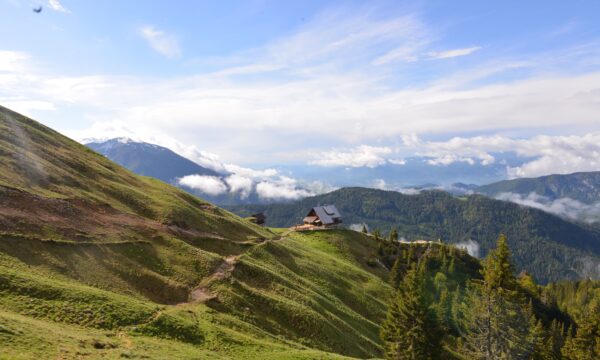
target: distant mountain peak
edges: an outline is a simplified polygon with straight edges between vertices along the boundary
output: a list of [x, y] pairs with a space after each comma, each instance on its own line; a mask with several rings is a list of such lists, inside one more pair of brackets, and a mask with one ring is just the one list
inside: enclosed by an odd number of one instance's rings
[[153, 177], [169, 183], [173, 183], [178, 178], [194, 174], [216, 176], [222, 175], [213, 170], [202, 166], [184, 157], [165, 147], [145, 142], [135, 140], [128, 137], [119, 137], [102, 141], [94, 140], [95, 141], [84, 142], [87, 146], [105, 156], [111, 160], [125, 167], [138, 174]]

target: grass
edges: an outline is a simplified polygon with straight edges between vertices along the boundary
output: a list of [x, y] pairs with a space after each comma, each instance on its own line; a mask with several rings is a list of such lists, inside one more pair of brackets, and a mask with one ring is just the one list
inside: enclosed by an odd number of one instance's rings
[[[386, 283], [387, 270], [366, 265], [376, 251], [376, 245], [369, 237], [349, 231], [334, 231], [284, 235], [287, 230], [263, 228], [160, 181], [135, 175], [94, 152], [30, 119], [0, 107], [0, 359], [118, 359], [123, 358], [180, 359], [336, 359], [345, 357], [378, 357], [382, 353], [377, 328], [384, 316], [389, 287]], [[241, 255], [232, 276], [211, 285], [217, 297], [206, 304], [187, 304], [189, 292], [219, 267], [226, 255]]]
[[231, 279], [214, 285], [219, 297], [208, 304], [192, 304], [173, 306], [158, 304], [146, 298], [129, 296], [83, 284], [65, 275], [49, 272], [42, 267], [32, 266], [0, 252], [0, 348], [13, 351], [4, 353], [7, 358], [34, 358], [45, 357], [118, 358], [124, 356], [160, 359], [164, 352], [172, 358], [229, 358], [326, 359], [341, 358], [345, 355], [363, 358], [379, 356], [378, 324], [385, 314], [385, 303], [389, 289], [384, 280], [385, 274], [364, 265], [376, 248], [369, 237], [349, 231], [333, 231], [304, 234], [295, 233], [284, 239], [256, 245], [242, 256]]
[[218, 285], [219, 301], [208, 305], [234, 315], [271, 332], [315, 348], [360, 357], [376, 357], [382, 354], [378, 335], [379, 324], [384, 317], [389, 288], [385, 281], [388, 271], [369, 268], [366, 261], [376, 252], [376, 245], [371, 238], [352, 231], [335, 231], [304, 233], [293, 233], [283, 240], [270, 242], [257, 246], [242, 256], [233, 274], [232, 281]]

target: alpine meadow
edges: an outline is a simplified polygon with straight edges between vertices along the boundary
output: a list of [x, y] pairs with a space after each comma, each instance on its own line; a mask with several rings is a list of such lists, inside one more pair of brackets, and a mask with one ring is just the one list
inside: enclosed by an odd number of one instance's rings
[[517, 1], [391, 1], [315, 0], [152, 1], [0, 0], [0, 115], [0, 360], [191, 359], [325, 360], [330, 359], [449, 360], [600, 360], [600, 21], [600, 3], [590, 0], [577, 2]]

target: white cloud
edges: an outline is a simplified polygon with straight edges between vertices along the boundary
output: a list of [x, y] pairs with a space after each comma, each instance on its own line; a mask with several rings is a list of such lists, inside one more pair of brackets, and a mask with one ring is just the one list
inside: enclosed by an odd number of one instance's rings
[[225, 193], [228, 191], [227, 187], [219, 177], [202, 175], [188, 175], [178, 180], [178, 183], [183, 186], [193, 189], [212, 196], [217, 196]]
[[572, 220], [583, 221], [589, 223], [600, 222], [600, 203], [592, 204], [585, 204], [579, 201], [567, 197], [554, 200], [534, 192], [524, 195], [513, 193], [501, 193], [495, 197], [500, 200], [508, 201], [535, 208]]
[[178, 39], [174, 36], [163, 31], [157, 29], [152, 26], [144, 26], [138, 29], [138, 33], [145, 39], [150, 47], [159, 53], [167, 57], [172, 58], [176, 58], [181, 55], [181, 51]]
[[386, 180], [380, 179], [375, 179], [373, 183], [373, 187], [376, 189], [382, 190], [386, 190], [387, 189], [387, 185], [385, 181]]
[[480, 250], [480, 246], [476, 241], [472, 240], [467, 240], [469, 241], [461, 242], [454, 245], [457, 247], [465, 250], [472, 256], [478, 258], [480, 254], [479, 255]]
[[253, 179], [242, 175], [237, 174], [233, 174], [225, 178], [225, 181], [229, 187], [230, 192], [235, 193], [239, 193], [240, 197], [244, 199], [248, 197], [252, 191], [253, 185]]
[[418, 60], [416, 53], [416, 48], [408, 46], [404, 46], [399, 48], [394, 49], [383, 55], [373, 60], [373, 65], [382, 65], [398, 61], [410, 62], [414, 62]]
[[256, 186], [256, 192], [260, 198], [270, 200], [275, 200], [279, 199], [284, 200], [295, 200], [314, 195], [314, 194], [304, 189], [296, 187], [296, 181], [292, 179], [283, 177], [280, 181], [275, 182], [261, 181]]
[[48, 6], [53, 10], [65, 13], [70, 13], [70, 10], [66, 9], [60, 2], [59, 0], [48, 0]]
[[409, 187], [407, 188], [402, 188], [397, 190], [400, 192], [406, 195], [417, 195], [419, 194], [424, 190], [419, 188], [420, 189]]
[[457, 137], [441, 142], [419, 142], [417, 146], [419, 155], [431, 157], [429, 163], [435, 165], [447, 165], [458, 161], [462, 161], [474, 164], [476, 160], [483, 165], [495, 163], [494, 152], [512, 152], [525, 159], [534, 159], [525, 161], [523, 165], [507, 168], [509, 177], [533, 177], [556, 173], [566, 174], [581, 171], [594, 171], [600, 169], [600, 133], [591, 133], [580, 136], [551, 136], [541, 135], [526, 139], [513, 139], [501, 136], [477, 136], [469, 138]]
[[310, 163], [316, 165], [328, 167], [335, 167], [339, 166], [346, 167], [368, 167], [373, 168], [384, 164], [387, 162], [383, 155], [392, 154], [392, 149], [388, 147], [379, 147], [364, 145], [362, 145], [355, 148], [337, 151], [335, 150], [319, 153]]
[[478, 45], [474, 47], [465, 48], [459, 49], [455, 49], [438, 52], [432, 52], [428, 53], [428, 57], [435, 59], [444, 59], [464, 56], [469, 55], [481, 49]]
[[270, 169], [259, 170], [248, 168], [233, 164], [224, 164], [224, 168], [225, 168], [227, 172], [238, 174], [245, 177], [254, 178], [252, 179], [259, 178], [268, 178], [273, 177], [278, 175], [280, 173], [276, 169], [268, 168]]
[[[4, 72], [11, 73], [24, 71], [26, 68], [24, 63], [29, 59], [29, 55], [25, 53], [16, 51], [12, 51], [0, 50], [0, 74]], [[0, 81], [0, 85], [2, 84]]]
[[392, 164], [397, 165], [404, 165], [406, 164], [406, 160], [402, 159], [388, 159], [387, 161]]

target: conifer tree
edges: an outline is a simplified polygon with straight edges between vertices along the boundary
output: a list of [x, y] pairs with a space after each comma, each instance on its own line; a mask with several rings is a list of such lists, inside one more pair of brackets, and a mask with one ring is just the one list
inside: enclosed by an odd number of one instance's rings
[[591, 360], [600, 359], [600, 301], [595, 299], [589, 305], [586, 315], [581, 318], [579, 325], [576, 330], [570, 329], [566, 340], [562, 350], [563, 358], [570, 360]]
[[435, 318], [429, 307], [424, 288], [424, 279], [422, 274], [418, 272], [417, 268], [413, 267], [407, 273], [397, 290], [389, 306], [387, 317], [382, 327], [381, 335], [384, 345], [386, 359], [393, 359], [422, 360], [439, 358], [440, 344], [440, 335]]
[[531, 314], [530, 319], [528, 342], [530, 347], [528, 351], [528, 359], [535, 360], [551, 360], [555, 359], [549, 335], [541, 321]]
[[436, 313], [439, 326], [440, 330], [446, 333], [450, 330], [451, 316], [451, 300], [448, 291], [445, 287], [440, 293], [440, 297], [438, 303], [436, 307]]
[[514, 266], [511, 261], [510, 256], [510, 252], [505, 235], [501, 234], [498, 238], [496, 248], [489, 253], [484, 262], [484, 266], [482, 270], [482, 274], [484, 278], [484, 283], [486, 287], [491, 290], [497, 289], [514, 290], [516, 285], [516, 278], [514, 272]]
[[394, 262], [394, 263], [391, 270], [390, 271], [390, 283], [395, 290], [398, 287], [400, 282], [402, 278], [403, 269], [403, 265], [402, 262], [406, 260], [403, 256], [398, 256]]
[[492, 250], [484, 261], [482, 271], [483, 281], [473, 281], [467, 292], [465, 305], [461, 314], [461, 321], [462, 327], [465, 331], [463, 352], [467, 358], [491, 360], [496, 359], [515, 359], [524, 358], [531, 347], [528, 343], [529, 321], [526, 303], [516, 294], [516, 279], [514, 273], [514, 268], [510, 260], [510, 253], [504, 235], [501, 235], [498, 240], [496, 249]]
[[394, 243], [398, 241], [398, 233], [396, 229], [394, 229], [396, 228], [392, 229], [389, 235], [389, 239], [390, 243]]

